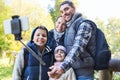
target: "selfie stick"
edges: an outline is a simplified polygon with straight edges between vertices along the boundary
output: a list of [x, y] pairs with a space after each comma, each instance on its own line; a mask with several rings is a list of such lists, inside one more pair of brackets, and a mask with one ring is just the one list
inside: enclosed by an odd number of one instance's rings
[[24, 44], [21, 40], [22, 39], [21, 34], [22, 29], [21, 28], [21, 22], [19, 18], [19, 16], [12, 16], [11, 26], [12, 28], [12, 34], [14, 34], [15, 38], [15, 40], [19, 40], [26, 48], [39, 62], [43, 65], [46, 65], [44, 61], [34, 52], [31, 48]]

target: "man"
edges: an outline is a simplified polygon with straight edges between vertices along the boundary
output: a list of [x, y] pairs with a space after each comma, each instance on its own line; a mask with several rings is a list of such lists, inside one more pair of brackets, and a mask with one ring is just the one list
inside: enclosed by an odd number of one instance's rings
[[65, 1], [61, 3], [60, 8], [60, 12], [62, 17], [67, 21], [66, 24], [67, 27], [66, 28], [65, 36], [64, 41], [64, 46], [66, 47], [67, 53], [68, 54], [58, 69], [58, 66], [57, 68], [55, 67], [52, 69], [50, 77], [52, 77], [56, 78], [60, 77], [60, 75], [66, 71], [72, 66], [75, 71], [77, 78], [77, 80], [94, 80], [94, 63], [93, 59], [90, 55], [89, 50], [93, 50], [92, 51], [93, 54], [95, 50], [95, 36], [94, 31], [90, 23], [86, 22], [82, 22], [84, 19], [80, 13], [76, 13], [74, 4], [70, 1]]

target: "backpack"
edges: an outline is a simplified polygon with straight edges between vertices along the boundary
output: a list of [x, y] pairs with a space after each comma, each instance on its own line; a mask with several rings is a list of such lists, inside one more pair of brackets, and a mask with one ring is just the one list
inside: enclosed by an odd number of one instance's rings
[[77, 31], [79, 26], [82, 22], [85, 22], [90, 23], [95, 30], [96, 30], [95, 34], [96, 38], [96, 47], [95, 45], [96, 50], [94, 54], [94, 56], [91, 52], [93, 51], [88, 50], [88, 52], [92, 57], [94, 60], [94, 70], [101, 70], [108, 69], [109, 65], [109, 61], [111, 58], [111, 52], [109, 48], [109, 46], [106, 40], [104, 33], [98, 28], [97, 27], [97, 26], [94, 22], [90, 20], [84, 20], [86, 19], [82, 20], [83, 21], [79, 22], [79, 24], [77, 24], [76, 28], [77, 26]]

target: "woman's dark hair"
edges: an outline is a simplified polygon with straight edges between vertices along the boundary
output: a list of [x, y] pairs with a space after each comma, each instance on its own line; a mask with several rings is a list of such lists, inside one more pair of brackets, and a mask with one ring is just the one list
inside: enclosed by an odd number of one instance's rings
[[74, 8], [74, 5], [72, 1], [69, 1], [67, 0], [63, 2], [60, 4], [60, 7], [65, 4], [67, 4], [73, 8]]

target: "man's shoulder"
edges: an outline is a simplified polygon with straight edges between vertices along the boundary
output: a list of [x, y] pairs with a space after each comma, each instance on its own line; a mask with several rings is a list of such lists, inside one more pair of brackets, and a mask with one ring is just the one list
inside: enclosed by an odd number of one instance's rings
[[81, 16], [82, 17], [78, 17], [74, 22], [77, 24], [75, 25], [80, 24], [85, 20], [87, 20], [85, 18]]
[[90, 26], [94, 27], [92, 26], [97, 27], [96, 23], [93, 21], [89, 19], [83, 17], [79, 17], [76, 21], [76, 25], [80, 26], [81, 24], [88, 25], [92, 25]]

